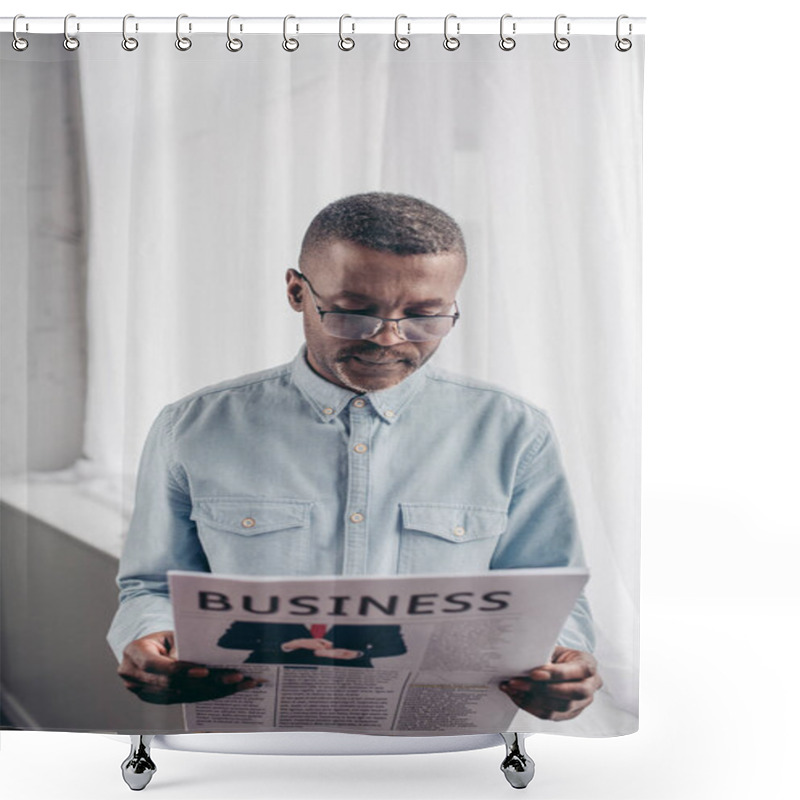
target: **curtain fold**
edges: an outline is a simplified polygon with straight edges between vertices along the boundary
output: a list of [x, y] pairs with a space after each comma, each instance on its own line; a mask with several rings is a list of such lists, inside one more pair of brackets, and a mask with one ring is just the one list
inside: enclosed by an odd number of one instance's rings
[[[308, 36], [297, 53], [284, 53], [275, 37], [247, 37], [241, 53], [229, 54], [220, 35], [197, 36], [188, 52], [177, 52], [172, 34], [147, 35], [136, 52], [124, 52], [116, 35], [90, 34], [75, 55], [59, 52], [62, 37], [34, 36], [28, 54], [3, 54], [3, 99], [21, 104], [13, 119], [3, 119], [3, 280], [30, 311], [58, 298], [71, 355], [64, 361], [53, 342], [36, 334], [21, 310], [10, 317], [4, 369], [33, 370], [39, 356], [70, 371], [70, 402], [49, 437], [34, 429], [23, 441], [7, 425], [3, 435], [20, 457], [7, 461], [6, 472], [69, 466], [125, 515], [145, 435], [161, 407], [202, 386], [289, 361], [302, 343], [301, 325], [285, 300], [284, 273], [295, 265], [304, 227], [323, 205], [346, 194], [376, 190], [414, 194], [444, 209], [463, 225], [470, 263], [459, 301], [463, 318], [437, 354], [438, 365], [504, 386], [548, 411], [560, 442], [592, 578], [588, 589], [609, 696], [630, 729], [637, 709], [641, 290], [641, 140], [643, 39], [628, 54], [615, 51], [613, 36], [574, 36], [569, 52], [555, 52], [551, 36], [525, 36], [510, 53], [499, 50], [496, 36], [466, 36], [458, 52], [445, 52], [439, 37], [417, 36], [408, 52], [396, 52], [387, 36], [359, 36], [353, 52], [339, 52], [335, 36]], [[46, 202], [56, 201], [60, 235], [70, 253], [50, 251], [54, 271], [70, 283], [44, 281], [36, 247], [52, 233], [35, 222], [43, 207], [36, 185], [54, 157], [65, 179], [46, 186]], [[4, 393], [4, 413], [30, 414], [38, 401], [63, 409], [58, 388], [34, 382], [33, 389]], [[36, 97], [58, 100], [58, 114], [20, 99]], [[598, 736], [610, 729], [601, 719], [575, 729]]]

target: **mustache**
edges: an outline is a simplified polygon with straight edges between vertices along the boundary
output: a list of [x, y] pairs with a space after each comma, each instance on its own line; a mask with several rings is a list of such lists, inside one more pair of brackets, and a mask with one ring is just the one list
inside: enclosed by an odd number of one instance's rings
[[415, 363], [416, 359], [416, 354], [412, 352], [407, 352], [395, 347], [386, 347], [370, 342], [364, 342], [363, 344], [349, 347], [343, 349], [337, 353], [336, 361], [345, 361], [353, 357], [362, 357], [375, 362], [398, 360]]

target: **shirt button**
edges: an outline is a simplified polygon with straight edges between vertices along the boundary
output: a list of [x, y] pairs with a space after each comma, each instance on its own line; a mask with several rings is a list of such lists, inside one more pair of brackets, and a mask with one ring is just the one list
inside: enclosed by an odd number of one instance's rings
[[456, 526], [453, 531], [453, 533], [456, 537], [460, 537], [464, 536], [466, 532], [464, 527], [462, 526]]
[[327, 407], [323, 409], [323, 413], [326, 415], [331, 415], [334, 413], [334, 409], [330, 407]]
[[354, 406], [358, 408], [362, 408], [366, 406], [366, 401], [360, 398], [353, 400], [353, 406]]
[[247, 528], [252, 528], [256, 523], [252, 517], [248, 517], [243, 519], [241, 523], [242, 527]]
[[386, 412], [385, 410], [384, 416], [387, 418], [391, 418], [395, 417], [395, 412], [391, 410], [387, 410]]
[[362, 454], [366, 452], [367, 452], [368, 446], [362, 443], [360, 443], [355, 445], [353, 449], [357, 453]]
[[350, 515], [350, 521], [354, 523], [359, 523], [364, 521], [364, 517], [363, 514], [357, 512]]

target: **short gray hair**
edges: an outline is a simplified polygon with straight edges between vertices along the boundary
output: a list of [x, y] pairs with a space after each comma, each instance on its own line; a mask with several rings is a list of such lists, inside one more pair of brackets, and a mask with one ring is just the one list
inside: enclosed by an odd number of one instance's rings
[[323, 245], [336, 240], [351, 242], [374, 250], [401, 255], [456, 253], [467, 256], [462, 230], [452, 217], [432, 204], [410, 195], [376, 192], [371, 192], [344, 197], [326, 206], [314, 217], [305, 234], [300, 251], [301, 265], [305, 255]]

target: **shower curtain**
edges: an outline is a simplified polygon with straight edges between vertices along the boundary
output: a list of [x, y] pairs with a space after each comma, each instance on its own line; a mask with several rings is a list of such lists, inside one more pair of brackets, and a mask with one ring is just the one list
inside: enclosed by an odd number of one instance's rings
[[[392, 35], [355, 35], [350, 50], [334, 34], [299, 37], [295, 51], [278, 35], [240, 35], [243, 46], [228, 48], [225, 33], [196, 35], [181, 49], [172, 34], [148, 33], [127, 49], [118, 34], [88, 33], [69, 51], [61, 34], [31, 34], [23, 51], [2, 36], [2, 495], [2, 644], [0, 674], [3, 726], [22, 729], [183, 732], [180, 706], [145, 703], [116, 675], [122, 640], [105, 641], [117, 609], [115, 577], [136, 504], [134, 488], [145, 442], [162, 409], [204, 388], [304, 359], [306, 331], [286, 300], [286, 273], [298, 268], [298, 253], [309, 221], [328, 204], [355, 195], [411, 196], [444, 211], [463, 231], [468, 269], [457, 293], [458, 321], [430, 362], [467, 385], [485, 387], [547, 417], [576, 520], [575, 559], [538, 566], [587, 565], [592, 654], [602, 683], [591, 703], [572, 719], [552, 720], [519, 709], [512, 729], [592, 736], [629, 734], [637, 728], [640, 403], [641, 126], [644, 38], [634, 35], [632, 48], [618, 47], [612, 23], [607, 34], [573, 36], [567, 48], [554, 46], [553, 35], [527, 35], [502, 48], [496, 35], [463, 36], [456, 48], [444, 48], [441, 35], [411, 35], [408, 48], [393, 47]], [[451, 410], [429, 423], [476, 439]], [[402, 457], [425, 464], [425, 442], [414, 437]], [[372, 477], [369, 492], [384, 492], [394, 476]], [[480, 472], [485, 455], [478, 450], [470, 469]], [[291, 469], [316, 456], [312, 445]], [[514, 449], [516, 432], [496, 446]], [[349, 478], [340, 461], [329, 466]]]

